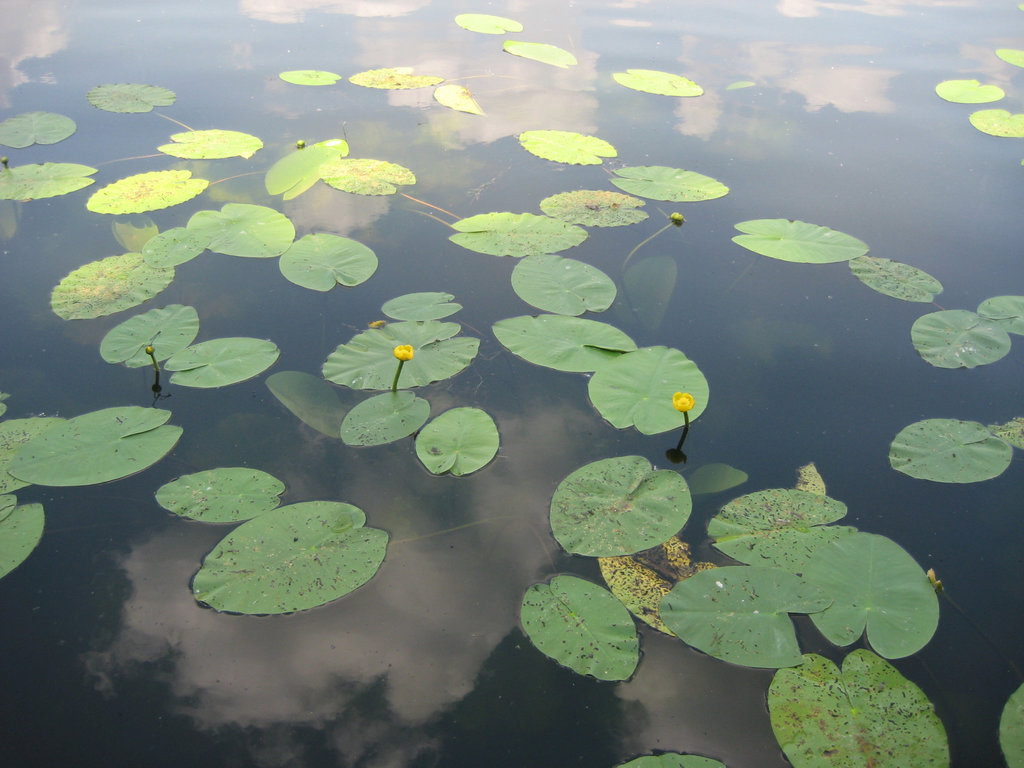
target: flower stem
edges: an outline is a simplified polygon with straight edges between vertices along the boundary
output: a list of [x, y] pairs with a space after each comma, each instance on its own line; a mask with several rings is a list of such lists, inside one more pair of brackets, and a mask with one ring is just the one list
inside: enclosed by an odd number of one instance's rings
[[405, 360], [399, 360], [395, 376], [394, 377], [391, 389], [393, 393], [396, 392], [399, 379]]

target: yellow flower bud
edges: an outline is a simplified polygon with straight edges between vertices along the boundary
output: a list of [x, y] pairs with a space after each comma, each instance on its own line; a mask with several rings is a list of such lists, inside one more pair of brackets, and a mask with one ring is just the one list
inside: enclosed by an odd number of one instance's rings
[[674, 408], [678, 411], [683, 412], [687, 412], [693, 408], [695, 404], [695, 400], [692, 395], [688, 393], [676, 392], [673, 396], [672, 400]]
[[414, 348], [410, 345], [399, 345], [394, 348], [394, 356], [399, 360], [404, 362], [413, 359], [414, 355]]
[[153, 355], [155, 350], [154, 351], [154, 346], [150, 345], [145, 348], [145, 350], [146, 354], [151, 355]]

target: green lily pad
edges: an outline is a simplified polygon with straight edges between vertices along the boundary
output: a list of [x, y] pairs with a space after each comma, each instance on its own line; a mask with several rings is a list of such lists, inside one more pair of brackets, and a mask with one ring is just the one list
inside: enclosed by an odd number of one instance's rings
[[540, 201], [539, 207], [547, 215], [568, 223], [586, 226], [621, 226], [635, 223], [648, 219], [648, 214], [638, 209], [647, 203], [630, 195], [604, 190], [579, 190], [556, 194]]
[[71, 136], [76, 130], [76, 123], [70, 117], [50, 112], [34, 111], [21, 114], [7, 119], [0, 123], [0, 144], [14, 148], [23, 148], [36, 144], [48, 145], [57, 143]]
[[790, 489], [772, 489], [755, 492], [730, 501], [708, 524], [708, 533], [717, 549], [745, 564], [770, 566], [793, 573], [803, 573], [809, 559], [819, 547], [856, 531], [853, 527], [826, 525], [844, 517], [847, 511], [845, 504], [820, 494]]
[[4, 401], [10, 397], [10, 393], [0, 392], [0, 416], [4, 415], [7, 409], [7, 405]]
[[992, 322], [1001, 327], [1008, 333], [1024, 335], [1024, 296], [1010, 295], [992, 297], [983, 301], [977, 308], [977, 314], [984, 319]]
[[226, 523], [247, 520], [278, 507], [286, 485], [269, 473], [246, 467], [221, 467], [182, 476], [161, 486], [155, 493], [156, 500], [164, 509], [183, 517], [210, 523]]
[[588, 238], [586, 230], [549, 217], [526, 213], [497, 212], [477, 215], [456, 221], [452, 226], [459, 232], [449, 238], [453, 242], [472, 251], [498, 256], [510, 256], [518, 258], [535, 254], [555, 253], [578, 245]]
[[794, 768], [822, 768], [842, 765], [851, 768], [941, 768], [949, 766], [949, 752], [945, 731], [928, 698], [916, 685], [900, 675], [895, 668], [868, 650], [858, 648], [846, 657], [841, 671], [833, 662], [815, 654], [804, 655], [802, 665], [778, 670], [767, 693], [772, 728], [779, 744]]
[[438, 320], [449, 316], [462, 309], [462, 305], [453, 301], [454, 295], [444, 292], [416, 292], [397, 297], [386, 302], [382, 305], [381, 310], [386, 316], [397, 320], [418, 321]]
[[359, 508], [340, 502], [314, 501], [279, 507], [240, 525], [219, 542], [207, 556], [193, 580], [192, 587], [195, 600], [216, 610], [247, 614], [278, 614], [306, 610], [332, 601], [355, 590], [375, 575], [384, 558], [389, 535], [383, 530], [363, 527], [365, 516]]
[[922, 270], [900, 262], [868, 255], [863, 255], [848, 261], [853, 275], [875, 291], [902, 300], [916, 302], [932, 302], [937, 295], [942, 292], [943, 286], [938, 280]]
[[556, 315], [508, 317], [493, 324], [492, 330], [499, 341], [514, 354], [534, 364], [569, 372], [590, 372], [598, 369], [609, 360], [636, 349], [635, 342], [623, 332], [611, 325], [593, 320]]
[[455, 16], [455, 23], [466, 30], [487, 34], [503, 34], [507, 32], [520, 32], [524, 29], [519, 22], [503, 17], [486, 14], [466, 13]]
[[56, 314], [66, 320], [92, 318], [113, 314], [139, 305], [161, 292], [172, 282], [175, 272], [173, 268], [162, 269], [148, 266], [140, 253], [128, 253], [121, 255], [108, 257], [85, 265], [66, 275], [54, 289], [51, 296], [51, 307]]
[[155, 222], [146, 214], [127, 214], [115, 216], [111, 223], [111, 230], [116, 240], [126, 252], [141, 252], [149, 240], [159, 234], [159, 229]]
[[506, 41], [503, 46], [504, 51], [514, 55], [558, 67], [565, 68], [576, 65], [578, 61], [573, 54], [557, 46], [549, 44], [519, 41]]
[[412, 89], [433, 86], [443, 82], [445, 78], [438, 76], [414, 75], [412, 68], [404, 67], [386, 68], [370, 70], [355, 74], [348, 79], [351, 83], [365, 87], [390, 90], [399, 89]]
[[716, 658], [750, 667], [769, 668], [793, 666], [801, 663], [801, 655], [790, 613], [814, 613], [827, 607], [831, 601], [825, 592], [795, 575], [778, 569], [756, 566], [726, 566], [699, 572], [675, 585], [662, 600], [660, 613], [663, 621], [684, 642]]
[[983, 85], [976, 79], [955, 79], [944, 81], [935, 86], [935, 90], [938, 96], [949, 102], [970, 104], [977, 103], [987, 103], [1000, 100], [1005, 96], [1005, 92], [1000, 87], [993, 85]]
[[678, 202], [702, 201], [723, 197], [729, 192], [729, 188], [720, 182], [708, 176], [692, 171], [662, 166], [621, 167], [613, 172], [619, 177], [611, 179], [613, 184], [626, 192], [650, 199]]
[[328, 437], [340, 438], [340, 426], [347, 411], [338, 398], [337, 389], [319, 377], [301, 371], [281, 371], [267, 377], [265, 384], [277, 400], [304, 423]]
[[639, 661], [639, 642], [633, 620], [627, 609], [607, 590], [586, 580], [571, 575], [561, 574], [552, 578], [549, 583], [534, 584], [524, 593], [520, 616], [524, 631], [538, 650], [559, 663], [582, 675], [590, 675], [601, 680], [625, 680], [631, 676]]
[[730, 465], [722, 463], [710, 463], [697, 468], [686, 477], [693, 496], [719, 493], [745, 483], [748, 479], [748, 474]]
[[330, 186], [349, 193], [365, 195], [391, 195], [397, 192], [397, 185], [409, 185], [417, 182], [414, 173], [403, 166], [386, 161], [362, 158], [333, 159], [321, 165], [319, 171], [321, 179]]
[[38, 503], [18, 505], [16, 497], [12, 495], [2, 495], [0, 499], [0, 580], [28, 558], [41, 539], [44, 527], [44, 507]]
[[326, 163], [346, 156], [350, 152], [346, 141], [339, 139], [330, 139], [294, 151], [278, 160], [267, 172], [265, 179], [265, 186], [269, 194], [274, 195], [282, 194], [284, 200], [291, 200], [314, 185], [320, 178], [320, 167]]
[[889, 461], [894, 469], [915, 478], [938, 482], [959, 483], [978, 482], [996, 477], [1006, 470], [1012, 459], [1012, 446], [995, 436], [984, 426], [976, 422], [947, 419], [930, 419], [913, 423], [899, 432], [890, 446]]
[[206, 179], [193, 178], [190, 170], [169, 170], [143, 173], [121, 179], [98, 190], [92, 194], [86, 204], [88, 210], [98, 213], [119, 214], [143, 212], [166, 208], [191, 200], [203, 192], [209, 183]]
[[249, 134], [230, 130], [211, 129], [207, 130], [195, 130], [171, 135], [172, 143], [158, 147], [158, 151], [175, 157], [187, 159], [216, 159], [234, 157], [250, 158], [257, 151], [263, 147], [263, 142], [258, 138]]
[[617, 291], [614, 281], [606, 274], [597, 268], [583, 262], [562, 257], [555, 254], [539, 254], [525, 257], [517, 263], [512, 273], [511, 282], [513, 289], [522, 300], [542, 310], [559, 314], [578, 316], [588, 311], [601, 313], [613, 304]]
[[294, 243], [280, 256], [279, 267], [284, 277], [294, 284], [317, 291], [329, 291], [337, 285], [354, 286], [363, 283], [373, 275], [378, 266], [378, 260], [373, 250], [353, 239], [327, 233], [308, 234]]
[[972, 368], [998, 361], [1010, 351], [1011, 339], [1001, 325], [966, 310], [943, 310], [924, 315], [916, 320], [911, 329], [911, 338], [914, 346], [924, 360], [934, 366], [944, 368]]
[[1024, 684], [1010, 696], [1002, 711], [999, 726], [999, 739], [1002, 751], [1008, 768], [1024, 768]]
[[997, 57], [1006, 62], [1018, 67], [1024, 67], [1024, 50], [1018, 49], [1009, 49], [1004, 48], [995, 50]]
[[641, 456], [626, 456], [599, 460], [577, 469], [560, 482], [553, 495], [550, 507], [550, 519], [553, 535], [567, 552], [596, 557], [626, 555], [659, 545], [681, 530], [689, 518], [692, 502], [686, 482], [676, 471], [655, 469]]
[[736, 229], [747, 234], [732, 237], [733, 241], [747, 249], [764, 256], [791, 262], [822, 264], [846, 261], [862, 256], [868, 252], [868, 245], [856, 238], [824, 226], [786, 219], [759, 219], [741, 222], [735, 225]]
[[700, 756], [675, 753], [662, 753], [664, 754], [643, 756], [618, 765], [616, 768], [726, 768], [725, 764], [717, 760]]
[[200, 211], [192, 215], [186, 226], [189, 232], [208, 240], [207, 248], [217, 253], [250, 258], [269, 258], [280, 256], [292, 245], [295, 234], [295, 227], [287, 216], [269, 207], [251, 204], [227, 203], [218, 211]]
[[307, 69], [305, 70], [292, 70], [279, 73], [280, 79], [293, 84], [311, 86], [318, 86], [331, 85], [340, 80], [342, 76], [329, 71]]
[[29, 481], [24, 481], [13, 476], [7, 470], [8, 466], [20, 447], [51, 426], [64, 421], [64, 419], [53, 417], [32, 417], [21, 419], [11, 419], [0, 422], [0, 493], [6, 493], [30, 485]]
[[455, 336], [461, 329], [457, 323], [433, 321], [391, 323], [359, 333], [347, 343], [336, 348], [323, 364], [324, 377], [338, 384], [355, 389], [382, 390], [391, 388], [398, 362], [394, 356], [394, 347], [401, 345], [412, 345], [416, 356], [404, 364], [398, 384], [400, 388], [418, 387], [456, 375], [469, 365], [478, 352], [479, 339]]
[[417, 456], [426, 468], [435, 475], [448, 472], [456, 476], [468, 475], [486, 466], [495, 456], [499, 447], [499, 434], [493, 419], [484, 411], [476, 408], [462, 407], [447, 410], [427, 424], [418, 434], [415, 443]]
[[158, 461], [173, 448], [182, 433], [182, 428], [165, 424], [172, 414], [167, 410], [135, 406], [126, 406], [105, 409], [88, 413], [51, 425], [19, 448], [8, 466], [8, 472], [24, 482], [50, 486], [76, 486], [97, 484], [130, 476], [147, 468]]
[[48, 198], [67, 194], [92, 184], [95, 180], [87, 177], [98, 170], [88, 166], [70, 163], [42, 163], [0, 169], [0, 200], [24, 200]]
[[191, 231], [184, 227], [174, 227], [158, 234], [146, 242], [141, 251], [144, 260], [150, 267], [161, 268], [174, 267], [187, 262], [199, 255], [209, 246], [209, 234]]
[[1024, 450], [1024, 417], [1017, 417], [1003, 424], [990, 425], [988, 428], [992, 434], [1004, 440], [1015, 447]]
[[617, 151], [611, 144], [599, 138], [568, 131], [554, 130], [533, 130], [521, 133], [518, 138], [522, 146], [531, 153], [539, 157], [561, 163], [587, 165], [600, 164], [603, 158], [617, 156]]
[[171, 376], [171, 382], [178, 385], [200, 388], [213, 388], [238, 383], [257, 376], [276, 362], [280, 353], [278, 347], [270, 340], [242, 337], [231, 337], [209, 340], [193, 345], [175, 354], [164, 363], [165, 369], [176, 372]]
[[151, 85], [133, 84], [107, 84], [95, 87], [88, 92], [87, 99], [94, 106], [102, 110], [119, 113], [142, 113], [151, 111], [155, 107], [173, 105], [176, 99], [175, 92], [165, 88]]
[[152, 310], [132, 317], [111, 329], [103, 338], [100, 345], [100, 356], [108, 363], [122, 363], [131, 368], [142, 367], [153, 364], [145, 349], [152, 344], [155, 359], [164, 360], [189, 346], [198, 335], [199, 319], [197, 311], [191, 306], [174, 304]]
[[674, 74], [661, 71], [642, 69], [630, 69], [625, 72], [613, 73], [613, 77], [619, 84], [632, 89], [652, 94], [683, 97], [695, 97], [704, 94], [703, 88], [690, 79]]
[[425, 399], [417, 397], [413, 392], [404, 391], [388, 392], [373, 396], [355, 406], [345, 415], [340, 428], [340, 437], [347, 445], [371, 446], [387, 444], [408, 436], [420, 429], [429, 417], [430, 405]]
[[468, 89], [463, 86], [452, 84], [444, 84], [437, 87], [434, 92], [434, 99], [444, 106], [454, 110], [477, 115], [485, 114]]
[[695, 363], [678, 350], [662, 346], [643, 348], [621, 355], [602, 364], [590, 380], [588, 390], [591, 401], [603, 417], [619, 429], [635, 426], [642, 434], [655, 434], [682, 427], [685, 421], [682, 413], [675, 410], [672, 399], [675, 392], [689, 392], [695, 399], [695, 406], [689, 413], [690, 421], [697, 419], [707, 406], [709, 395], [709, 384]]
[[1001, 137], [1024, 137], [1024, 114], [1012, 114], [1008, 111], [1003, 109], [989, 109], [974, 112], [969, 117], [971, 124], [980, 131], [990, 135]]

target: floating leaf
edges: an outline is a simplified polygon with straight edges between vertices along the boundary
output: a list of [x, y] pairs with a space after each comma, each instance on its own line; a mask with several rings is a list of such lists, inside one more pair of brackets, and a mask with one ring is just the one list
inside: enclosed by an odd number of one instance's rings
[[796, 484], [796, 489], [824, 496], [826, 493], [826, 487], [823, 479], [815, 466], [814, 462], [811, 462], [798, 468], [798, 480]]
[[849, 260], [850, 269], [853, 275], [875, 291], [902, 300], [916, 302], [931, 302], [943, 289], [941, 283], [929, 274], [915, 267], [897, 261], [866, 255]]
[[404, 67], [386, 68], [370, 70], [355, 74], [348, 79], [351, 83], [361, 86], [380, 89], [412, 89], [436, 85], [443, 82], [445, 78], [438, 76], [412, 75], [412, 68]]
[[855, 642], [865, 633], [873, 649], [885, 658], [903, 658], [920, 650], [931, 638], [938, 624], [939, 610], [936, 592], [923, 570], [905, 550], [887, 537], [861, 532], [854, 532], [822, 546], [809, 557], [804, 573], [805, 580], [824, 590], [834, 601], [823, 611], [810, 616], [815, 625], [830, 642], [842, 646]]
[[720, 198], [728, 193], [729, 188], [715, 179], [693, 171], [661, 166], [621, 167], [613, 172], [619, 177], [611, 180], [613, 184], [627, 192], [646, 198], [665, 201], [681, 202], [700, 201]]
[[519, 22], [503, 17], [486, 14], [467, 13], [457, 15], [454, 22], [466, 30], [487, 34], [503, 34], [507, 32], [520, 32], [524, 29]]
[[577, 64], [577, 60], [573, 54], [559, 47], [550, 44], [518, 41], [506, 41], [503, 46], [504, 51], [514, 55], [562, 68], [567, 68]]
[[444, 292], [416, 292], [397, 297], [384, 303], [381, 308], [382, 312], [388, 317], [399, 320], [417, 321], [438, 320], [449, 316], [462, 309], [462, 305], [454, 302], [454, 295]]
[[321, 165], [319, 171], [321, 179], [330, 186], [343, 191], [363, 195], [391, 195], [397, 192], [397, 185], [410, 185], [416, 182], [415, 176], [408, 168], [388, 161], [360, 158], [335, 159]]
[[631, 676], [639, 661], [639, 642], [633, 621], [628, 611], [611, 593], [597, 585], [577, 577], [563, 574], [553, 577], [549, 583], [533, 584], [524, 594], [520, 614], [523, 628], [533, 644], [543, 653], [563, 665], [582, 675], [590, 675], [601, 680], [625, 680]]
[[682, 529], [689, 517], [692, 503], [686, 481], [676, 472], [669, 470], [655, 470], [647, 460], [639, 456], [626, 456], [595, 461], [576, 470], [561, 481], [554, 492], [550, 507], [550, 519], [553, 535], [567, 552], [590, 556], [609, 556], [626, 555], [656, 546]]
[[279, 73], [280, 79], [290, 83], [299, 85], [316, 86], [332, 85], [341, 79], [341, 75], [329, 71], [306, 69], [308, 70], [292, 70]]
[[621, 226], [636, 223], [649, 217], [646, 213], [638, 209], [645, 205], [644, 201], [629, 195], [605, 190], [579, 190], [554, 195], [542, 200], [539, 205], [544, 214], [568, 223], [586, 226]]
[[971, 124], [979, 130], [987, 134], [1000, 137], [1024, 137], [1024, 114], [1013, 114], [1003, 109], [990, 109], [973, 112], [969, 117]]
[[271, 375], [264, 381], [271, 392], [287, 409], [304, 423], [329, 437], [336, 438], [340, 436], [340, 426], [346, 412], [338, 397], [337, 389], [320, 378], [304, 372], [294, 371], [282, 371]]
[[98, 170], [84, 165], [68, 163], [46, 163], [42, 164], [26, 165], [0, 169], [0, 200], [24, 200], [48, 198], [67, 194], [92, 184], [94, 179], [86, 178]]
[[913, 423], [900, 431], [890, 446], [889, 461], [893, 468], [912, 477], [940, 482], [959, 483], [977, 482], [997, 477], [1008, 467], [1012, 458], [1012, 447], [977, 422], [948, 419], [930, 419]]
[[448, 472], [456, 476], [464, 476], [483, 468], [495, 457], [499, 446], [499, 434], [492, 418], [484, 411], [476, 408], [462, 407], [450, 409], [434, 419], [418, 433], [415, 444], [417, 456], [426, 468], [435, 475]]
[[662, 346], [654, 346], [628, 352], [604, 363], [597, 369], [588, 386], [590, 399], [602, 416], [614, 426], [620, 429], [635, 426], [642, 434], [655, 434], [682, 427], [684, 423], [683, 414], [675, 410], [672, 401], [674, 392], [688, 392], [695, 398], [695, 406], [689, 413], [691, 421], [699, 417], [708, 405], [709, 385], [700, 369], [679, 350]]
[[154, 268], [145, 263], [140, 253], [128, 253], [121, 255], [108, 257], [85, 265], [66, 275], [54, 289], [51, 296], [51, 307], [56, 314], [66, 320], [92, 318], [116, 313], [141, 304], [164, 290], [173, 280], [174, 268]]
[[616, 296], [615, 284], [610, 277], [597, 268], [583, 262], [562, 257], [555, 254], [539, 254], [525, 257], [516, 264], [511, 277], [512, 286], [517, 295], [526, 302], [542, 310], [559, 314], [578, 316], [587, 311], [600, 312], [610, 307]]
[[678, 75], [660, 71], [644, 69], [629, 69], [626, 73], [621, 72], [613, 73], [613, 77], [619, 84], [632, 89], [653, 94], [682, 97], [693, 97], [702, 95], [704, 91], [699, 85], [687, 78]]
[[448, 239], [463, 247], [481, 253], [502, 256], [522, 257], [535, 254], [555, 253], [578, 245], [588, 238], [587, 232], [581, 228], [549, 217], [527, 213], [517, 214], [506, 212], [497, 212], [477, 215], [459, 220], [451, 226], [459, 232]]
[[699, 495], [719, 493], [737, 486], [747, 481], [748, 474], [727, 464], [719, 463], [712, 463], [701, 466], [688, 475], [687, 479], [691, 492], [694, 496]]
[[353, 239], [327, 233], [308, 234], [294, 243], [280, 256], [279, 267], [284, 277], [294, 284], [317, 291], [330, 291], [335, 285], [354, 286], [363, 283], [373, 275], [378, 266], [378, 260], [373, 250]]
[[971, 368], [997, 361], [1009, 352], [1011, 340], [1001, 325], [966, 310], [943, 310], [924, 315], [915, 321], [911, 330], [911, 338], [914, 346], [924, 360], [934, 366], [944, 368]]
[[161, 486], [156, 492], [156, 500], [164, 509], [183, 517], [210, 523], [226, 523], [247, 520], [278, 507], [285, 485], [271, 474], [246, 467], [221, 467], [182, 476]]
[[726, 768], [724, 763], [706, 757], [673, 753], [664, 753], [657, 755], [643, 756], [619, 765], [615, 768]]
[[270, 195], [283, 194], [283, 200], [291, 200], [314, 185], [320, 178], [320, 167], [326, 163], [346, 156], [349, 151], [348, 143], [340, 138], [320, 142], [297, 150], [281, 158], [268, 171], [265, 178], [265, 187]]
[[152, 365], [152, 360], [145, 350], [147, 346], [152, 345], [156, 359], [163, 360], [184, 349], [193, 342], [198, 334], [199, 326], [199, 315], [193, 307], [175, 304], [153, 310], [132, 317], [111, 329], [103, 338], [100, 345], [100, 356], [108, 363], [122, 363], [131, 368]]
[[468, 89], [463, 86], [452, 84], [445, 84], [437, 87], [434, 92], [434, 99], [444, 106], [454, 110], [477, 115], [485, 114]]
[[171, 378], [171, 383], [199, 388], [214, 388], [241, 382], [260, 374], [276, 362], [280, 351], [272, 341], [260, 339], [241, 337], [208, 340], [189, 347], [175, 354], [164, 363], [166, 370], [175, 371]]
[[366, 517], [359, 508], [340, 502], [314, 501], [279, 507], [238, 526], [207, 555], [192, 584], [195, 600], [216, 610], [247, 614], [280, 614], [304, 610], [325, 604], [351, 592], [368, 581], [379, 569], [386, 551], [388, 535], [384, 530], [362, 527]]
[[1024, 768], [1024, 684], [1010, 696], [1002, 711], [999, 726], [999, 739], [1002, 751], [1008, 768]]
[[970, 104], [977, 103], [987, 103], [1000, 100], [1005, 96], [1005, 92], [1000, 87], [993, 85], [983, 85], [976, 79], [955, 79], [944, 81], [935, 86], [935, 90], [938, 96], [949, 102]]
[[129, 476], [148, 468], [173, 448], [182, 433], [181, 427], [164, 424], [171, 416], [170, 411], [136, 406], [125, 406], [105, 409], [88, 413], [51, 425], [19, 448], [8, 466], [8, 472], [24, 482], [50, 486], [76, 486], [97, 484]]
[[32, 417], [21, 419], [11, 419], [0, 422], [0, 493], [5, 493], [25, 487], [31, 483], [19, 479], [10, 474], [7, 469], [12, 459], [22, 445], [29, 442], [37, 435], [53, 425], [65, 420], [54, 417]]
[[996, 55], [1002, 60], [1015, 66], [1024, 67], [1024, 50], [1016, 49], [1004, 49], [996, 49]]
[[189, 230], [185, 227], [174, 227], [158, 234], [146, 242], [141, 251], [145, 262], [152, 267], [163, 268], [178, 266], [194, 258], [206, 250], [210, 242], [209, 233], [201, 233]]
[[453, 338], [461, 329], [457, 323], [430, 321], [391, 323], [359, 333], [347, 343], [336, 348], [323, 364], [324, 377], [338, 384], [355, 389], [390, 389], [395, 375], [397, 361], [394, 356], [394, 348], [399, 345], [412, 345], [416, 356], [404, 364], [398, 386], [402, 388], [417, 387], [454, 376], [468, 366], [476, 355], [479, 347], [479, 339], [464, 337]]
[[16, 497], [12, 495], [2, 495], [0, 499], [0, 578], [6, 576], [26, 559], [36, 547], [41, 539], [44, 527], [44, 507], [39, 503], [18, 505]]
[[945, 731], [926, 695], [889, 664], [868, 650], [858, 648], [845, 658], [841, 672], [833, 662], [815, 654], [806, 654], [800, 666], [778, 670], [768, 691], [768, 704], [772, 726], [776, 739], [794, 768], [822, 768], [842, 765], [851, 768], [942, 768], [949, 765], [949, 752]]
[[269, 258], [280, 256], [292, 245], [295, 234], [294, 226], [288, 217], [278, 211], [261, 205], [229, 203], [224, 205], [220, 211], [200, 211], [192, 215], [187, 224], [187, 230], [200, 238], [208, 240], [207, 248], [217, 253], [250, 258]]
[[825, 592], [792, 574], [778, 569], [755, 566], [726, 566], [698, 573], [674, 586], [661, 604], [661, 616], [666, 625], [686, 643], [722, 660], [751, 667], [772, 668], [801, 664], [801, 655], [790, 613], [814, 613], [827, 607], [831, 601]]
[[142, 113], [151, 111], [155, 107], [172, 105], [177, 97], [174, 92], [168, 89], [156, 86], [143, 84], [107, 84], [95, 87], [88, 92], [87, 99], [93, 106], [106, 111], [121, 113]]
[[755, 86], [757, 82], [746, 80], [734, 82], [726, 86], [726, 90], [734, 90], [743, 89]]
[[72, 119], [63, 115], [49, 112], [34, 111], [21, 114], [7, 119], [0, 123], [0, 144], [14, 148], [23, 148], [36, 144], [48, 145], [57, 143], [70, 136], [76, 131], [76, 124]]
[[999, 326], [1009, 333], [1024, 335], [1024, 296], [1007, 295], [989, 298], [983, 301], [977, 308], [977, 314], [984, 319], [992, 322]]
[[212, 129], [208, 130], [196, 130], [174, 134], [170, 137], [173, 143], [160, 146], [158, 150], [165, 154], [184, 159], [216, 159], [234, 157], [250, 158], [257, 151], [263, 147], [263, 142], [258, 138], [249, 134], [230, 130]]
[[1023, 450], [1024, 450], [1024, 417], [1018, 417], [1003, 424], [991, 425], [988, 428], [995, 436], [1000, 438], [1012, 445]]
[[143, 173], [123, 178], [96, 191], [86, 203], [87, 209], [97, 213], [120, 214], [145, 212], [170, 207], [190, 200], [202, 193], [209, 184], [208, 180], [191, 177], [191, 170], [170, 170]]
[[586, 319], [556, 315], [522, 316], [500, 320], [493, 325], [492, 330], [499, 341], [513, 353], [534, 364], [568, 372], [588, 372], [596, 370], [609, 360], [636, 348], [635, 342], [624, 333], [611, 325]]
[[345, 416], [340, 428], [340, 437], [347, 445], [372, 446], [386, 444], [408, 436], [420, 429], [429, 417], [430, 405], [425, 399], [417, 397], [412, 392], [404, 391], [388, 392], [371, 397], [352, 408]]
[[7, 407], [6, 403], [4, 401], [11, 395], [8, 393], [0, 392], [0, 417], [6, 413]]
[[617, 151], [610, 143], [593, 136], [588, 136], [573, 132], [557, 130], [534, 130], [521, 133], [518, 138], [521, 144], [526, 150], [539, 157], [557, 162], [572, 164], [600, 164], [605, 157], [617, 157]]
[[760, 219], [741, 222], [735, 225], [736, 229], [747, 234], [732, 237], [733, 241], [745, 248], [759, 254], [789, 262], [824, 264], [851, 260], [867, 253], [868, 245], [856, 238], [824, 226], [786, 219]]

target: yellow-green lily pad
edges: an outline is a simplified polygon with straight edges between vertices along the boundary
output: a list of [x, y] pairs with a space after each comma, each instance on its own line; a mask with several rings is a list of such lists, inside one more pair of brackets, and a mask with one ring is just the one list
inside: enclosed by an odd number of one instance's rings
[[438, 76], [414, 75], [412, 68], [404, 67], [368, 70], [351, 76], [349, 81], [357, 85], [372, 88], [393, 90], [394, 89], [414, 89], [436, 85], [443, 82], [445, 78]]
[[112, 214], [138, 213], [165, 208], [188, 201], [202, 193], [209, 183], [206, 179], [193, 178], [190, 170], [169, 170], [143, 173], [121, 179], [98, 190], [87, 201], [86, 207], [92, 212]]
[[175, 272], [173, 268], [156, 268], [147, 264], [140, 253], [129, 253], [109, 257], [89, 263], [69, 273], [54, 289], [51, 296], [51, 307], [57, 315], [67, 320], [92, 318], [113, 314], [138, 305], [158, 294], [172, 282]]
[[263, 147], [263, 142], [258, 138], [249, 134], [230, 130], [211, 129], [207, 130], [195, 130], [171, 135], [172, 143], [158, 147], [159, 151], [172, 156], [187, 159], [216, 159], [234, 157], [250, 158], [257, 151]]

